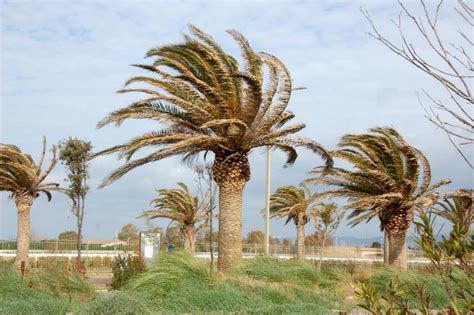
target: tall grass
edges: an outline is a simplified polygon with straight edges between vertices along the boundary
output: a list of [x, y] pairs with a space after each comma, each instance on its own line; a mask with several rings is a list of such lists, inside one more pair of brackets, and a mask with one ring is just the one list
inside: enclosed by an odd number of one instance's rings
[[63, 299], [60, 299], [38, 288], [38, 290], [28, 287], [26, 283], [14, 269], [8, 266], [9, 267], [0, 267], [0, 314], [64, 314], [73, 309], [75, 306], [68, 301]]
[[320, 273], [315, 267], [308, 263], [292, 261], [280, 261], [273, 259], [256, 259], [243, 262], [241, 266], [227, 276], [210, 272], [208, 265], [183, 252], [165, 253], [145, 272], [130, 281], [125, 288], [130, 292], [136, 292], [152, 301], [162, 312], [183, 313], [219, 312], [258, 313], [269, 313], [273, 314], [298, 313], [325, 314], [338, 305], [334, 296], [319, 288], [321, 277]]
[[50, 268], [40, 270], [36, 269], [32, 270], [25, 278], [28, 287], [41, 291], [59, 298], [66, 298], [70, 300], [87, 301], [93, 299], [96, 295], [93, 285], [87, 281], [87, 279], [82, 275], [76, 272], [69, 270], [66, 268]]
[[216, 279], [216, 275], [211, 273], [207, 265], [199, 261], [187, 252], [178, 251], [170, 253], [163, 253], [159, 259], [153, 263], [147, 271], [130, 280], [128, 284], [126, 284], [125, 289], [132, 291], [149, 294], [155, 297], [165, 296], [173, 291], [178, 286], [184, 282], [191, 283], [195, 285], [210, 285]]

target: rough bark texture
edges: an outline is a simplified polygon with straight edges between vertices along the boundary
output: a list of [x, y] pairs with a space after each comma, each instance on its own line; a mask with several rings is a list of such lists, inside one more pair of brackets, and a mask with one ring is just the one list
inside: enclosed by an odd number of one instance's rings
[[218, 259], [218, 270], [225, 273], [227, 272], [239, 262], [242, 256], [242, 199], [244, 186], [250, 177], [250, 170], [246, 154], [237, 153], [229, 157], [224, 157], [216, 156], [213, 167], [213, 172], [214, 178], [219, 187], [219, 236]]
[[22, 269], [22, 264], [23, 262], [25, 272], [28, 272], [30, 268], [29, 260], [30, 232], [30, 210], [34, 199], [32, 195], [27, 192], [23, 192], [25, 193], [20, 193], [15, 196], [15, 200], [17, 208], [18, 214], [17, 244], [17, 251], [15, 260], [14, 264], [17, 269], [21, 271]]
[[185, 250], [190, 252], [193, 253], [195, 252], [195, 244], [196, 232], [196, 228], [193, 226], [188, 226], [186, 227], [185, 228], [185, 237], [186, 235], [185, 244]]
[[388, 231], [389, 255], [388, 260], [389, 258], [389, 265], [401, 270], [407, 270], [407, 257], [406, 238], [407, 233], [405, 229], [404, 231], [400, 231], [394, 232]]
[[388, 237], [388, 263], [389, 265], [401, 270], [407, 270], [407, 260], [406, 237], [407, 231], [411, 225], [412, 217], [412, 209], [401, 208], [395, 210], [385, 225], [385, 229]]
[[305, 246], [304, 248], [305, 233], [304, 229], [305, 225], [300, 223], [296, 225], [297, 229], [297, 259], [300, 260], [304, 260], [305, 258]]

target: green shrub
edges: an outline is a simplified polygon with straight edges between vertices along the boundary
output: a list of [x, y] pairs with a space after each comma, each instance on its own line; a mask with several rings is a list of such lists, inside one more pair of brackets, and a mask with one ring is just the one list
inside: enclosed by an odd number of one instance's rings
[[138, 256], [132, 256], [130, 255], [126, 256], [120, 255], [115, 257], [112, 263], [112, 267], [113, 277], [111, 285], [112, 289], [117, 290], [124, 286], [129, 280], [145, 270], [146, 270], [146, 266], [144, 261], [142, 257]]
[[432, 295], [432, 307], [440, 309], [446, 307], [449, 303], [449, 298], [446, 292], [441, 278], [435, 274], [422, 271], [417, 271], [411, 270], [403, 272], [392, 268], [381, 268], [374, 273], [370, 280], [370, 281], [378, 291], [382, 293], [385, 289], [390, 280], [396, 276], [400, 279], [400, 284], [404, 286], [405, 291], [407, 291], [406, 297], [408, 304], [411, 308], [416, 308], [420, 306], [417, 298], [413, 291], [422, 286]]

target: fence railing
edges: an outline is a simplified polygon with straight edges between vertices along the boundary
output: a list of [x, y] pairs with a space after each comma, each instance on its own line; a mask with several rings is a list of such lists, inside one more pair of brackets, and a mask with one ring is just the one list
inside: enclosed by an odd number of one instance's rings
[[[116, 255], [125, 254], [137, 255], [139, 252], [139, 241], [133, 241], [124, 242], [120, 241], [110, 241], [98, 242], [84, 241], [81, 247], [82, 251], [82, 259], [86, 267], [94, 267], [109, 266]], [[30, 244], [30, 254], [32, 265], [40, 267], [52, 262], [57, 265], [64, 265], [77, 258], [76, 240], [47, 240], [45, 241], [32, 241]], [[317, 260], [321, 255], [324, 260], [338, 260], [366, 262], [375, 262], [383, 260], [383, 249], [379, 248], [351, 247], [335, 247], [331, 246], [323, 248], [316, 246], [306, 246], [305, 251], [307, 259]], [[296, 247], [292, 244], [285, 245], [279, 244], [271, 244], [269, 247], [269, 254], [274, 257], [283, 258], [291, 258], [296, 256]], [[0, 260], [7, 261], [11, 261], [14, 257], [16, 253], [16, 241], [0, 241]], [[264, 254], [264, 246], [257, 244], [243, 244], [243, 253], [244, 257], [252, 257], [259, 256]], [[204, 258], [210, 258], [210, 244], [206, 242], [196, 242], [195, 246], [196, 256]], [[422, 251], [408, 250], [408, 256], [409, 260], [417, 262], [426, 260]], [[217, 257], [218, 247], [216, 242], [212, 247]], [[166, 244], [162, 244], [161, 249], [166, 250]]]
[[[99, 242], [93, 243], [86, 241], [81, 244], [81, 251], [139, 251], [139, 241], [129, 241], [125, 242], [117, 241]], [[54, 253], [59, 253], [67, 251], [73, 251], [77, 250], [77, 245], [75, 240], [46, 240], [42, 241], [30, 241], [30, 251], [44, 251]], [[0, 240], [0, 250], [4, 251], [7, 250], [16, 250], [17, 246], [16, 240], [8, 241]]]

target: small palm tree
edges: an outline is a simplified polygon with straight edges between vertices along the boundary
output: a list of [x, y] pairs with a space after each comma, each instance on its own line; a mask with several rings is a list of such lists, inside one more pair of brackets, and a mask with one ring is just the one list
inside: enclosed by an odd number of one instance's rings
[[53, 155], [49, 166], [43, 173], [42, 168], [46, 152], [46, 139], [43, 137], [43, 147], [41, 156], [37, 164], [30, 155], [24, 153], [16, 146], [9, 144], [0, 144], [0, 191], [6, 191], [11, 192], [11, 198], [14, 199], [17, 207], [18, 220], [17, 239], [17, 249], [16, 258], [14, 264], [18, 270], [28, 271], [30, 267], [29, 263], [30, 229], [30, 210], [34, 200], [39, 197], [40, 193], [45, 193], [49, 202], [51, 199], [51, 192], [56, 191], [66, 193], [67, 191], [59, 187], [59, 183], [45, 182], [45, 181], [57, 163], [55, 145], [52, 150]]
[[[119, 93], [139, 92], [145, 94], [145, 98], [112, 113], [98, 123], [98, 128], [111, 124], [121, 125], [127, 119], [147, 119], [164, 124], [165, 128], [139, 136], [124, 144], [115, 146], [98, 153], [97, 155], [117, 152], [127, 162], [108, 176], [102, 186], [109, 184], [137, 167], [169, 157], [180, 155], [187, 161], [202, 153], [214, 153], [213, 176], [219, 188], [219, 242], [218, 269], [225, 272], [237, 263], [242, 255], [242, 223], [241, 216], [244, 184], [250, 179], [249, 153], [259, 147], [266, 146], [283, 151], [288, 155], [287, 165], [294, 163], [297, 157], [295, 147], [307, 147], [323, 158], [328, 166], [333, 161], [321, 145], [309, 139], [289, 137], [304, 128], [304, 124], [283, 127], [287, 122], [294, 118], [294, 114], [286, 110], [292, 91], [292, 81], [289, 71], [281, 61], [272, 55], [254, 52], [243, 35], [236, 31], [228, 31], [240, 47], [244, 63], [242, 67], [234, 57], [227, 54], [213, 38], [194, 26], [190, 26], [190, 34], [184, 35], [184, 43], [161, 46], [150, 50], [146, 56], [156, 58], [152, 65], [134, 65], [149, 72], [153, 75], [132, 77], [126, 84], [139, 83], [149, 85], [145, 87], [119, 90]], [[153, 152], [143, 157], [131, 160], [137, 151], [144, 148], [152, 148]]]
[[270, 197], [270, 211], [271, 217], [276, 217], [281, 218], [286, 217], [286, 224], [293, 220], [297, 230], [297, 258], [304, 261], [305, 253], [304, 243], [305, 239], [305, 226], [310, 220], [310, 219], [315, 217], [316, 211], [316, 206], [314, 202], [316, 194], [312, 194], [310, 190], [306, 186], [302, 185], [300, 189], [294, 186], [286, 186], [278, 188], [276, 192]]
[[414, 211], [430, 206], [437, 201], [436, 188], [449, 183], [449, 180], [443, 180], [431, 185], [431, 168], [426, 156], [419, 150], [409, 145], [403, 137], [393, 128], [379, 127], [370, 129], [370, 133], [359, 135], [345, 135], [339, 143], [339, 148], [330, 154], [353, 165], [353, 169], [349, 170], [341, 168], [325, 169], [317, 168], [312, 171], [313, 177], [306, 181], [313, 184], [338, 187], [338, 189], [323, 192], [320, 197], [346, 197], [350, 202], [344, 208], [353, 210], [348, 217], [352, 226], [377, 217], [380, 221], [382, 230], [386, 232], [388, 239], [388, 256], [387, 263], [403, 269], [407, 268], [406, 235], [413, 218]]
[[443, 201], [438, 203], [433, 209], [434, 213], [442, 217], [452, 223], [457, 225], [461, 228], [463, 233], [467, 233], [469, 229], [474, 222], [474, 214], [473, 207], [472, 192], [468, 190], [460, 190], [453, 195]]
[[185, 249], [193, 253], [195, 249], [194, 245], [196, 236], [196, 229], [195, 224], [204, 219], [204, 215], [201, 212], [201, 206], [197, 197], [193, 196], [186, 185], [183, 183], [178, 183], [179, 188], [171, 189], [161, 189], [157, 190], [159, 197], [152, 200], [151, 203], [154, 207], [154, 209], [143, 212], [140, 217], [145, 218], [149, 220], [159, 218], [165, 218], [177, 223], [182, 233], [186, 236], [185, 241]]

